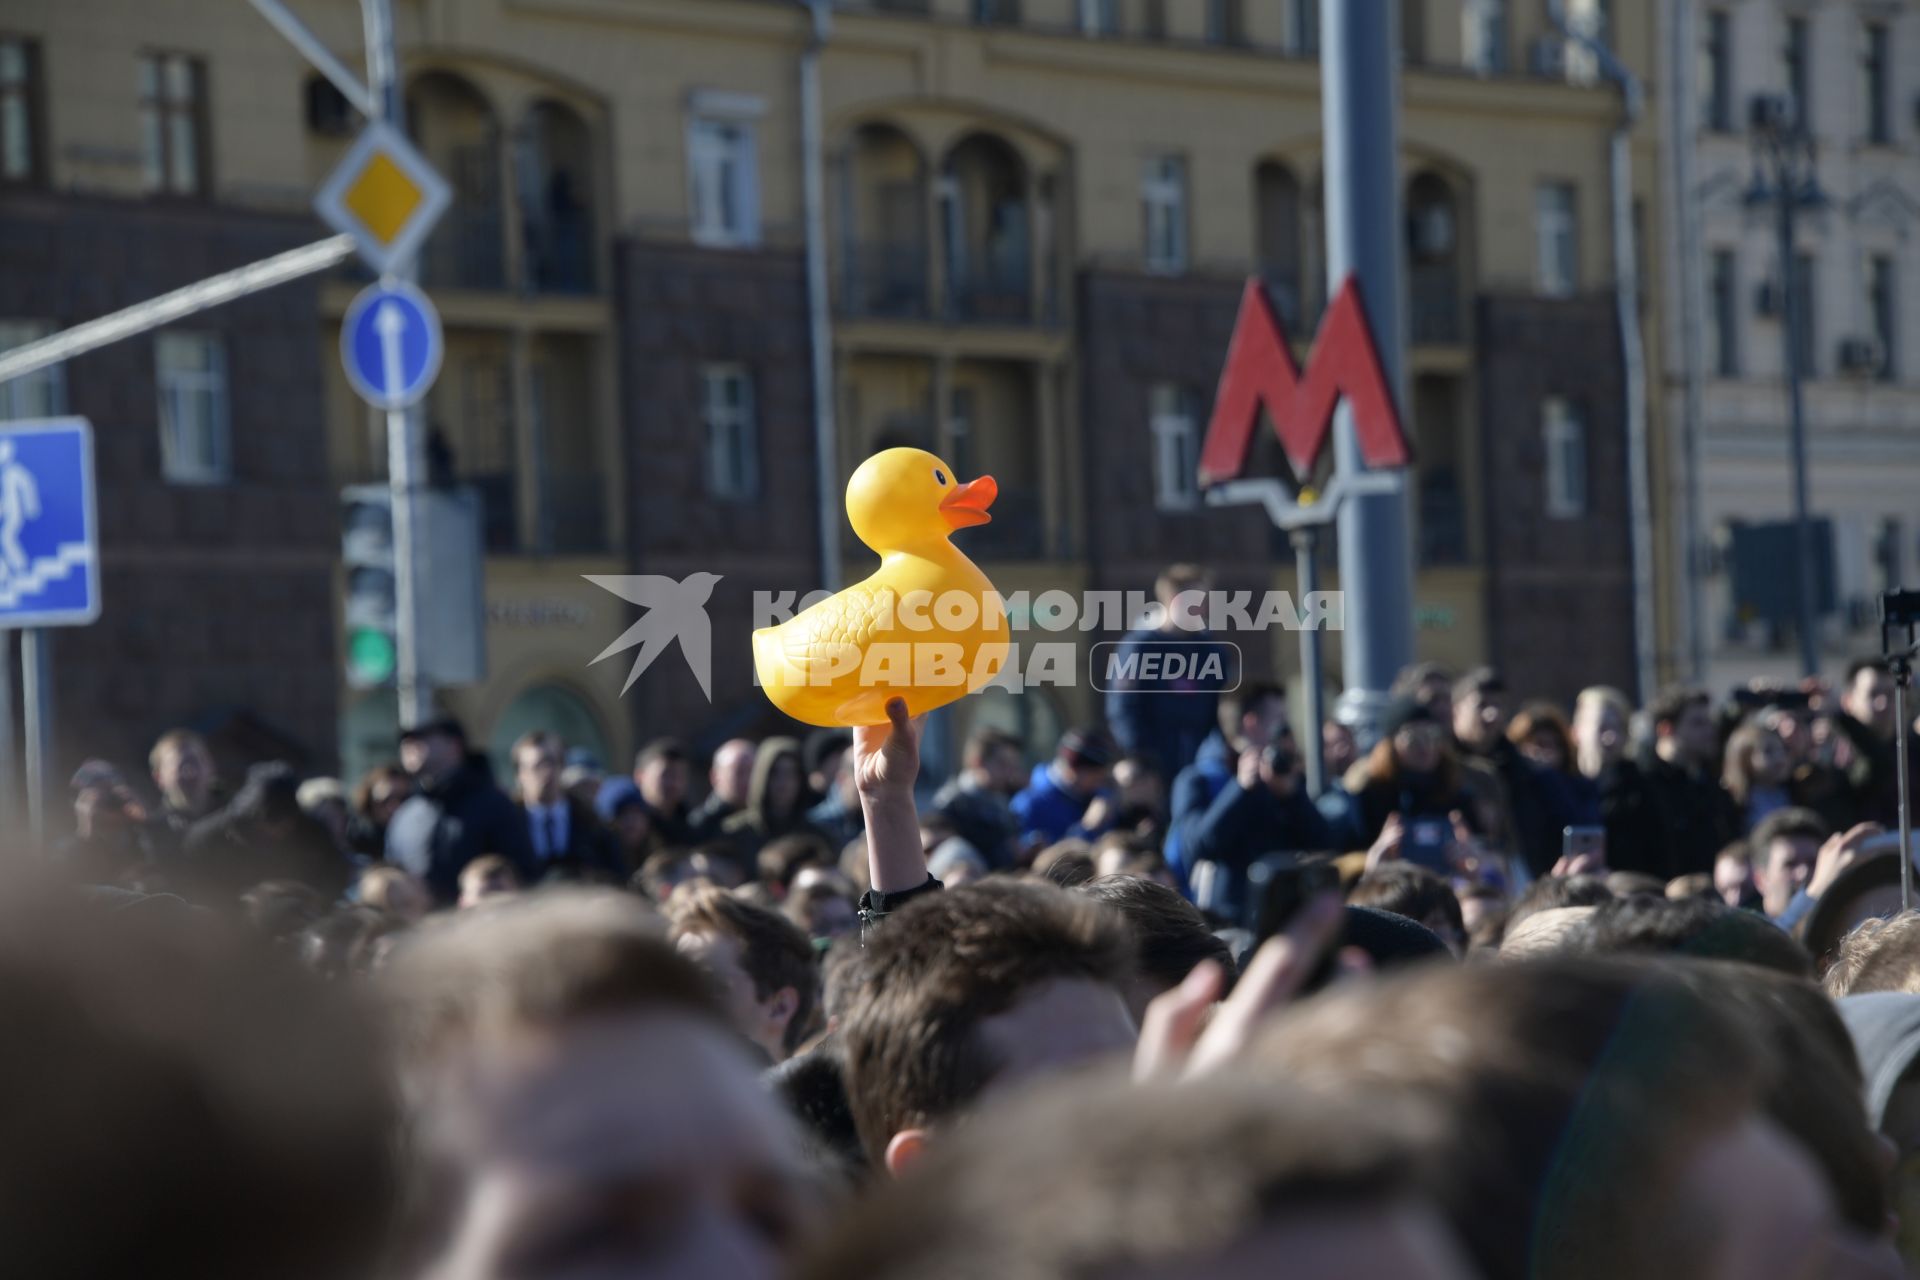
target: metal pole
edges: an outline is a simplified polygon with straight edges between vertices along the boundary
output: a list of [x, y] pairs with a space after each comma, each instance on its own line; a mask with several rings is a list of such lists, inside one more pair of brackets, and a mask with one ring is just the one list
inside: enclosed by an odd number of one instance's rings
[[1639, 113], [1637, 82], [1626, 90], [1627, 106], [1611, 140], [1612, 236], [1617, 316], [1622, 348], [1630, 512], [1629, 530], [1637, 693], [1643, 706], [1653, 698], [1658, 681], [1658, 649], [1655, 610], [1652, 507], [1644, 342], [1641, 331], [1638, 266], [1635, 255], [1632, 211], [1631, 132]]
[[803, 191], [806, 227], [806, 254], [816, 477], [818, 492], [818, 539], [822, 584], [829, 589], [838, 587], [841, 580], [837, 446], [834, 406], [832, 341], [829, 302], [820, 71], [820, 59], [831, 29], [829, 0], [807, 0], [813, 31], [800, 61]]
[[0, 632], [0, 825], [11, 829], [19, 819], [15, 780], [18, 763], [14, 732], [14, 680], [10, 636]]
[[51, 752], [51, 697], [46, 632], [38, 627], [21, 631], [21, 656], [24, 699], [24, 724], [28, 829], [34, 846], [42, 848], [46, 835], [46, 772]]
[[[1358, 277], [1387, 379], [1400, 402], [1405, 404], [1404, 232], [1398, 174], [1397, 71], [1400, 5], [1394, 0], [1321, 0], [1322, 70], [1329, 297], [1350, 272]], [[1373, 741], [1392, 680], [1413, 657], [1412, 576], [1405, 479], [1396, 474], [1391, 491], [1349, 498], [1338, 513], [1339, 566], [1345, 616], [1342, 649], [1346, 687], [1343, 719], [1358, 726], [1366, 743]], [[1341, 475], [1364, 472], [1350, 407], [1341, 404], [1334, 425], [1335, 466]]]
[[1783, 340], [1790, 415], [1790, 433], [1797, 548], [1799, 646], [1803, 676], [1813, 677], [1819, 673], [1813, 532], [1808, 513], [1808, 474], [1801, 371], [1799, 360], [1800, 334], [1805, 318], [1800, 315], [1796, 288], [1795, 233], [1795, 204], [1799, 196], [1798, 174], [1780, 142], [1768, 145], [1774, 166], [1779, 261], [1784, 297]]
[[[1316, 799], [1325, 791], [1323, 683], [1319, 628], [1310, 626], [1300, 634], [1302, 691], [1304, 700], [1306, 741], [1304, 756], [1306, 785], [1309, 795]], [[1290, 540], [1295, 552], [1298, 591], [1303, 605], [1317, 590], [1317, 549], [1319, 530], [1317, 526], [1307, 525], [1290, 530]]]
[[1895, 698], [1899, 841], [1901, 867], [1902, 911], [1913, 910], [1913, 877], [1909, 745], [1912, 728], [1907, 717], [1906, 689], [1911, 676], [1911, 660], [1902, 658], [1895, 665]]
[[[425, 468], [419, 408], [387, 411], [386, 420], [395, 576], [396, 703], [400, 725], [413, 726], [433, 718], [433, 687], [428, 673], [423, 670], [419, 645], [421, 585], [425, 579], [419, 560], [417, 489]], [[369, 90], [379, 116], [396, 129], [405, 130], [404, 94], [396, 66], [391, 0], [361, 0], [366, 36]], [[413, 281], [418, 269], [410, 264], [395, 273], [395, 279]]]
[[1700, 204], [1696, 191], [1694, 143], [1698, 130], [1694, 50], [1698, 47], [1693, 0], [1675, 0], [1670, 58], [1675, 87], [1669, 98], [1669, 143], [1672, 153], [1671, 198], [1674, 202], [1679, 243], [1683, 409], [1680, 424], [1684, 511], [1680, 522], [1685, 558], [1680, 584], [1684, 596], [1681, 613], [1686, 622], [1689, 681], [1699, 685], [1706, 680], [1707, 655], [1701, 527], [1700, 440], [1704, 409], [1704, 283], [1700, 245]]

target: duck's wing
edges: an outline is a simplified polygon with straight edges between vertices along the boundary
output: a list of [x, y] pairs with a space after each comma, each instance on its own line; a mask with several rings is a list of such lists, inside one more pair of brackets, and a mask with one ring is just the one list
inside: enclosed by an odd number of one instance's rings
[[820, 667], [845, 670], [851, 657], [854, 663], [880, 633], [891, 629], [896, 607], [896, 594], [891, 589], [862, 583], [848, 588], [800, 613], [780, 629], [785, 657], [790, 665], [804, 669]]

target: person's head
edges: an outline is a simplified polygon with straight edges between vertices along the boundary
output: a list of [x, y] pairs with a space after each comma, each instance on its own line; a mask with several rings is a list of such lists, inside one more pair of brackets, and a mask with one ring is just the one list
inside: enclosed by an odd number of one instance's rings
[[1134, 755], [1127, 755], [1120, 758], [1114, 766], [1112, 778], [1120, 808], [1124, 812], [1129, 811], [1155, 813], [1164, 810], [1166, 801], [1164, 780], [1156, 766], [1150, 760]]
[[464, 727], [452, 717], [442, 717], [427, 721], [402, 731], [399, 740], [399, 755], [401, 766], [417, 782], [433, 783], [450, 775], [464, 763], [468, 748]]
[[711, 792], [736, 811], [747, 803], [757, 746], [751, 739], [733, 738], [722, 743], [714, 752], [709, 773]]
[[872, 935], [859, 968], [860, 983], [842, 1024], [849, 1094], [864, 1147], [874, 1165], [898, 1174], [920, 1155], [934, 1130], [991, 1089], [1132, 1046], [1136, 1031], [1123, 994], [1134, 959], [1134, 944], [1119, 916], [1091, 900], [1042, 883], [991, 880], [912, 901]]
[[1860, 658], [1849, 664], [1841, 700], [1842, 709], [1882, 739], [1892, 739], [1894, 730], [1894, 682], [1886, 661], [1876, 658]]
[[1656, 753], [1663, 759], [1690, 769], [1703, 768], [1711, 762], [1716, 748], [1716, 733], [1710, 710], [1710, 698], [1703, 690], [1686, 687], [1675, 687], [1663, 691], [1647, 709], [1653, 729]]
[[808, 866], [798, 872], [784, 903], [784, 910], [790, 920], [815, 943], [851, 935], [856, 932], [858, 925], [855, 894], [851, 885], [836, 868], [825, 866]]
[[1391, 763], [1393, 773], [1420, 776], [1432, 775], [1440, 769], [1446, 757], [1445, 747], [1448, 730], [1429, 707], [1410, 699], [1400, 699], [1389, 707], [1383, 720], [1381, 744], [1376, 747], [1376, 755]]
[[1097, 867], [1092, 847], [1086, 840], [1070, 836], [1043, 849], [1036, 855], [1031, 869], [1035, 876], [1064, 888], [1074, 888], [1094, 879]]
[[1558, 707], [1549, 702], [1535, 701], [1527, 704], [1513, 717], [1507, 729], [1507, 736], [1527, 759], [1539, 767], [1563, 773], [1573, 773], [1575, 766], [1571, 734], [1567, 720]]
[[594, 805], [612, 833], [628, 865], [634, 865], [644, 861], [653, 851], [655, 831], [654, 812], [634, 785], [623, 780], [616, 780], [602, 787]]
[[808, 735], [803, 746], [802, 759], [806, 773], [805, 781], [813, 794], [824, 796], [833, 794], [838, 786], [846, 800], [853, 800], [851, 772], [844, 767], [852, 744], [851, 734], [847, 730], [820, 728]]
[[1220, 695], [1218, 713], [1222, 734], [1230, 746], [1237, 750], [1262, 749], [1291, 734], [1286, 691], [1283, 685], [1254, 681]]
[[1769, 916], [1779, 917], [1787, 908], [1796, 894], [1808, 885], [1821, 846], [1831, 833], [1826, 823], [1811, 809], [1788, 807], [1774, 812], [1760, 822], [1748, 840], [1755, 883], [1761, 895], [1763, 908]]
[[296, 791], [296, 802], [300, 811], [324, 826], [337, 845], [344, 848], [350, 819], [347, 797], [339, 779], [330, 777], [312, 777], [301, 782]]
[[1582, 774], [1592, 778], [1623, 757], [1627, 749], [1631, 710], [1627, 699], [1618, 690], [1604, 686], [1590, 686], [1580, 692], [1576, 700], [1573, 727], [1576, 761]]
[[1285, 1084], [1242, 1071], [1208, 1079], [1204, 1088], [1134, 1085], [1114, 1077], [1041, 1088], [979, 1116], [905, 1178], [880, 1188], [844, 1219], [800, 1269], [800, 1280], [979, 1280], [1060, 1280], [1172, 1280], [1176, 1278], [1324, 1280], [1390, 1276], [1398, 1280], [1464, 1280], [1471, 1272], [1421, 1190], [1421, 1139], [1438, 1125], [1412, 1107], [1366, 1109], [1296, 1094]]
[[1331, 992], [1282, 1015], [1257, 1048], [1254, 1062], [1306, 1090], [1368, 1105], [1411, 1098], [1443, 1117], [1430, 1189], [1486, 1280], [1580, 1280], [1631, 1276], [1750, 1277], [1759, 1280], [1827, 1273], [1819, 1262], [1842, 1228], [1814, 1163], [1765, 1112], [1772, 1063], [1766, 1043], [1729, 1010], [1653, 966], [1555, 960], [1432, 968]]
[[297, 881], [274, 880], [262, 882], [245, 891], [240, 898], [242, 913], [248, 924], [261, 936], [284, 948], [297, 949], [300, 935], [325, 913], [326, 903], [314, 889]]
[[933, 844], [928, 853], [928, 873], [948, 888], [954, 888], [985, 878], [992, 871], [986, 860], [972, 844], [957, 836], [948, 836]]
[[480, 1277], [590, 1275], [765, 1278], [780, 1274], [815, 1205], [792, 1123], [767, 1093], [708, 976], [669, 944], [657, 915], [631, 894], [562, 889], [524, 895], [489, 911], [461, 913], [397, 951], [383, 977], [405, 1086], [413, 1107], [409, 1152], [416, 1186], [396, 1263], [399, 1273]]
[[1661, 955], [1739, 961], [1807, 979], [1813, 972], [1812, 957], [1786, 933], [1758, 914], [1699, 899], [1677, 900], [1638, 896], [1616, 899], [1598, 906], [1588, 928], [1588, 948], [1597, 955]]
[[806, 778], [801, 745], [791, 737], [777, 736], [764, 739], [757, 749], [747, 808], [767, 826], [783, 825], [792, 821], [800, 814], [805, 796]]
[[1156, 598], [1165, 615], [1161, 629], [1165, 631], [1197, 632], [1205, 629], [1208, 615], [1207, 594], [1211, 588], [1211, 579], [1203, 568], [1189, 564], [1175, 564], [1161, 573], [1155, 583]]
[[1210, 960], [1231, 980], [1234, 973], [1233, 955], [1226, 942], [1215, 934], [1200, 911], [1176, 891], [1160, 883], [1130, 875], [1106, 875], [1079, 886], [1077, 891], [1119, 913], [1136, 944], [1136, 963], [1125, 993], [1129, 1010], [1138, 1024], [1150, 1000], [1183, 982], [1197, 965]]
[[1747, 905], [1757, 891], [1754, 881], [1753, 855], [1748, 841], [1741, 839], [1726, 845], [1716, 855], [1711, 875], [1714, 897], [1731, 907], [1741, 907]]
[[762, 847], [756, 856], [757, 878], [774, 892], [775, 897], [784, 899], [791, 889], [796, 877], [803, 868], [831, 866], [834, 860], [832, 852], [824, 840], [812, 832], [799, 832], [774, 838]]
[[678, 813], [685, 802], [690, 780], [689, 755], [684, 745], [677, 739], [663, 737], [647, 742], [637, 754], [633, 771], [633, 779], [645, 801], [655, 812], [669, 815]]
[[1590, 875], [1575, 876], [1549, 876], [1540, 878], [1523, 891], [1512, 907], [1508, 922], [1509, 933], [1535, 912], [1574, 907], [1593, 907], [1613, 900], [1614, 895], [1602, 878]]
[[499, 898], [517, 893], [523, 887], [512, 863], [501, 855], [493, 854], [476, 858], [461, 870], [459, 877], [459, 892], [458, 907], [464, 910], [492, 903]]
[[357, 885], [356, 896], [360, 902], [409, 923], [417, 922], [433, 908], [433, 898], [431, 892], [420, 878], [399, 867], [390, 865], [375, 865], [362, 872]]
[[1450, 669], [1437, 662], [1425, 661], [1409, 665], [1398, 673], [1389, 692], [1395, 699], [1404, 698], [1427, 708], [1439, 724], [1451, 727], [1453, 715], [1452, 699], [1455, 676]]
[[1113, 763], [1118, 753], [1112, 738], [1103, 730], [1094, 727], [1068, 730], [1059, 741], [1055, 761], [1073, 793], [1081, 797], [1089, 797], [1109, 785]]
[[818, 977], [808, 936], [780, 913], [752, 904], [715, 886], [675, 894], [667, 907], [674, 944], [716, 978], [738, 1029], [777, 1062], [788, 1056], [810, 1028], [818, 998]]
[[1821, 981], [1828, 995], [1835, 999], [1848, 995], [1876, 992], [1902, 992], [1920, 995], [1920, 911], [1904, 911], [1892, 917], [1866, 920], [1843, 938]]
[[1839, 997], [1834, 1003], [1853, 1040], [1865, 1084], [1863, 1091], [1869, 1120], [1897, 1151], [1892, 1185], [1899, 1222], [1898, 1246], [1911, 1271], [1920, 1265], [1920, 997], [1902, 992], [1875, 992]]
[[214, 1280], [317, 1280], [377, 1274], [382, 1234], [396, 1191], [389, 1155], [395, 1117], [392, 1091], [364, 1011], [237, 921], [193, 910], [177, 899], [120, 893], [87, 898], [25, 884], [12, 875], [0, 893], [0, 1015], [7, 1037], [0, 1165], [0, 1230], [10, 1274], [45, 1277], [167, 1276]]
[[1457, 956], [1466, 950], [1466, 927], [1460, 903], [1447, 880], [1432, 870], [1403, 862], [1390, 862], [1362, 875], [1347, 898], [1352, 905], [1374, 907], [1418, 922], [1441, 937]]
[[1808, 949], [1823, 969], [1839, 951], [1842, 940], [1862, 925], [1876, 919], [1891, 919], [1903, 910], [1899, 857], [1896, 851], [1869, 855], [1845, 868], [1830, 883], [1801, 924], [1801, 933]]
[[1339, 779], [1358, 758], [1357, 741], [1352, 727], [1336, 719], [1328, 718], [1321, 724], [1321, 733], [1324, 765], [1327, 778]]
[[1758, 718], [1749, 718], [1740, 724], [1727, 739], [1722, 771], [1722, 784], [1738, 805], [1745, 806], [1758, 789], [1783, 787], [1791, 776], [1792, 762], [1785, 744], [1778, 734]]
[[970, 732], [963, 748], [963, 766], [979, 785], [1004, 795], [1011, 795], [1017, 792], [1025, 782], [1024, 753], [1018, 740], [998, 729], [983, 727]]
[[161, 735], [150, 750], [149, 761], [151, 775], [166, 807], [190, 815], [202, 813], [208, 808], [212, 788], [216, 779], [212, 755], [203, 737], [191, 730], [173, 729]]
[[565, 753], [564, 742], [557, 734], [542, 729], [525, 733], [514, 742], [510, 754], [514, 772], [517, 796], [524, 805], [550, 806], [561, 798], [560, 778]]
[[365, 773], [355, 788], [354, 810], [377, 831], [384, 831], [395, 810], [415, 793], [412, 777], [401, 765], [390, 763], [376, 766]]
[[1506, 730], [1509, 710], [1505, 683], [1500, 674], [1490, 667], [1479, 667], [1462, 676], [1453, 688], [1451, 729], [1456, 739], [1469, 748], [1484, 750], [1500, 739]]

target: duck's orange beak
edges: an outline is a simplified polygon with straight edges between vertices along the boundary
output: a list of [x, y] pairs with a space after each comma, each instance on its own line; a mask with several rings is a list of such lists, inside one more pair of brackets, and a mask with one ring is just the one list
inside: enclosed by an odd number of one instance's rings
[[997, 496], [997, 485], [991, 476], [983, 476], [957, 486], [939, 503], [939, 509], [953, 530], [990, 523], [991, 517], [988, 510]]

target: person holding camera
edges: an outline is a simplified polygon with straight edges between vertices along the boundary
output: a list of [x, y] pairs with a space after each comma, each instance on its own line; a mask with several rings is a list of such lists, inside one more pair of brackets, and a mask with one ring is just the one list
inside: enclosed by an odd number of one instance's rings
[[1182, 846], [1195, 901], [1205, 910], [1232, 917], [1249, 864], [1271, 852], [1325, 851], [1334, 847], [1330, 827], [1307, 793], [1302, 774], [1301, 758], [1282, 703], [1282, 713], [1274, 719], [1271, 739], [1263, 744], [1246, 742], [1237, 753], [1234, 775], [1182, 832]]

